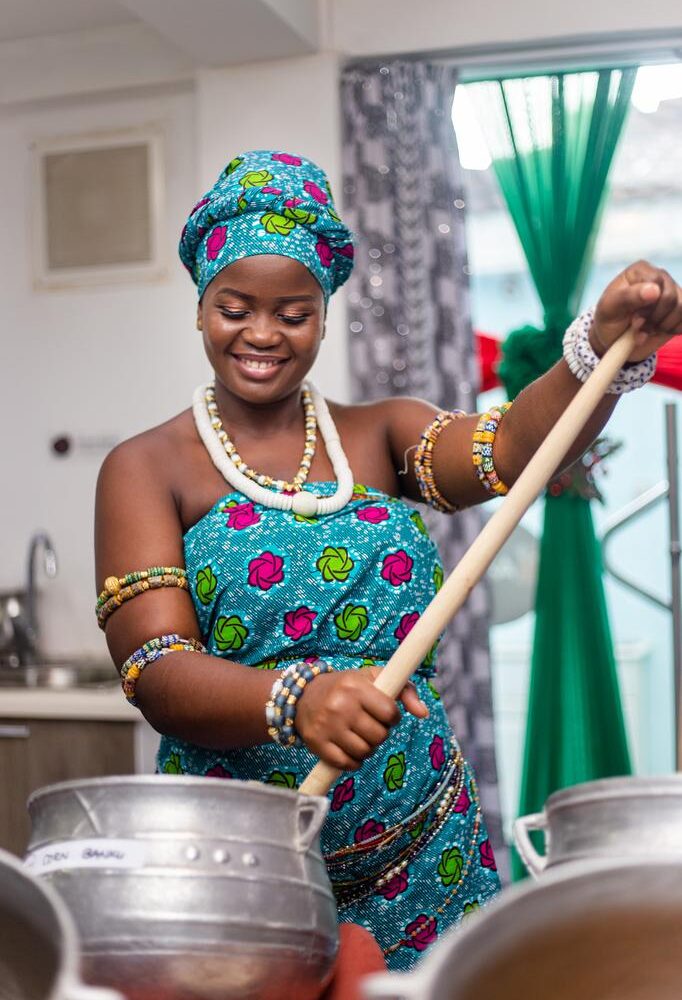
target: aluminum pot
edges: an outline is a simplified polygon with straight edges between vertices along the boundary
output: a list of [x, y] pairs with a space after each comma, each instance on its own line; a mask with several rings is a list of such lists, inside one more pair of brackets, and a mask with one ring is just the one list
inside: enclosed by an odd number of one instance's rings
[[0, 1000], [123, 1000], [120, 994], [104, 989], [83, 986], [79, 977], [79, 950], [76, 931], [72, 918], [61, 900], [53, 890], [25, 871], [18, 859], [0, 850]]
[[565, 865], [536, 882], [528, 881], [503, 891], [498, 899], [443, 936], [411, 974], [370, 976], [362, 984], [366, 1000], [527, 1000], [540, 997], [563, 1000], [678, 1000], [682, 993], [682, 858], [623, 864], [589, 863]]
[[[528, 871], [537, 878], [546, 870], [560, 864], [587, 859], [611, 860], [648, 857], [659, 854], [682, 855], [682, 774], [654, 777], [622, 777], [578, 784], [555, 793], [548, 798], [543, 812], [518, 818], [513, 827], [514, 843]], [[537, 853], [529, 835], [531, 831], [544, 831], [545, 855]]]
[[320, 995], [330, 976], [339, 940], [334, 898], [319, 848], [319, 831], [328, 810], [327, 800], [256, 783], [213, 778], [160, 775], [115, 777], [68, 782], [41, 789], [28, 799], [32, 826], [27, 864], [55, 887], [74, 915], [82, 940], [85, 980], [118, 988], [131, 1000], [225, 1000], [254, 998], [312, 1000]]

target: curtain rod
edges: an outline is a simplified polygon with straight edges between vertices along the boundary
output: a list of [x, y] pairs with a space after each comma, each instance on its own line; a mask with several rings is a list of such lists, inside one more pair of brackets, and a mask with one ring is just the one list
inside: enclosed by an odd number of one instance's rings
[[682, 61], [682, 29], [664, 34], [660, 31], [574, 36], [513, 43], [505, 43], [403, 53], [390, 53], [349, 59], [343, 64], [347, 68], [368, 68], [398, 59], [408, 62], [426, 59], [458, 68], [462, 82], [503, 74], [507, 75], [522, 74], [530, 68], [535, 72], [566, 67], [585, 68], [613, 65], [619, 66]]

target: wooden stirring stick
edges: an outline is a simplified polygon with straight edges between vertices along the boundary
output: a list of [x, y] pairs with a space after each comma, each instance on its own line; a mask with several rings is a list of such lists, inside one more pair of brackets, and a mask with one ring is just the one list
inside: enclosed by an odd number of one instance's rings
[[[396, 699], [449, 621], [456, 614], [532, 503], [544, 488], [632, 351], [637, 332], [630, 329], [611, 346], [551, 430], [498, 508], [456, 566], [374, 682], [379, 689]], [[309, 795], [325, 795], [342, 772], [319, 760], [298, 790]]]

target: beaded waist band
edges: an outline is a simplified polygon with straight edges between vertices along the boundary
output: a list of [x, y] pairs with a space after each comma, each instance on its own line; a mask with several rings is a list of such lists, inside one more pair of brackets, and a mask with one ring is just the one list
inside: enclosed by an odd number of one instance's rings
[[407, 866], [435, 836], [456, 806], [463, 791], [467, 770], [459, 747], [453, 738], [450, 747], [450, 752], [440, 781], [425, 803], [404, 819], [373, 837], [345, 847], [324, 856], [325, 861], [338, 907], [347, 906], [368, 895], [376, 893]]

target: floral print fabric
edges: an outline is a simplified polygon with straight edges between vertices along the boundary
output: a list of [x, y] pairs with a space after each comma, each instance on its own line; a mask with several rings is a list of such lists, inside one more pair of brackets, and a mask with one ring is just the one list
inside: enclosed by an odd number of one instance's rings
[[[401, 501], [357, 485], [351, 502], [337, 513], [318, 518], [264, 508], [235, 492], [220, 500], [185, 536], [186, 568], [204, 642], [210, 652], [268, 671], [309, 656], [323, 657], [338, 671], [385, 663], [421, 615], [443, 580], [443, 571], [419, 513]], [[384, 948], [389, 968], [406, 969], [451, 925], [487, 900], [499, 887], [496, 866], [481, 813], [475, 781], [460, 752], [432, 680], [436, 651], [432, 648], [414, 677], [419, 693], [430, 709], [429, 719], [419, 721], [405, 712], [386, 742], [355, 772], [342, 774], [329, 794], [331, 808], [320, 840], [337, 901], [340, 920], [365, 925]], [[163, 736], [159, 752], [159, 770], [261, 781], [296, 788], [317, 760], [305, 747], [285, 749], [273, 743], [246, 749], [208, 750]], [[315, 484], [317, 493], [332, 493], [335, 484]]]

